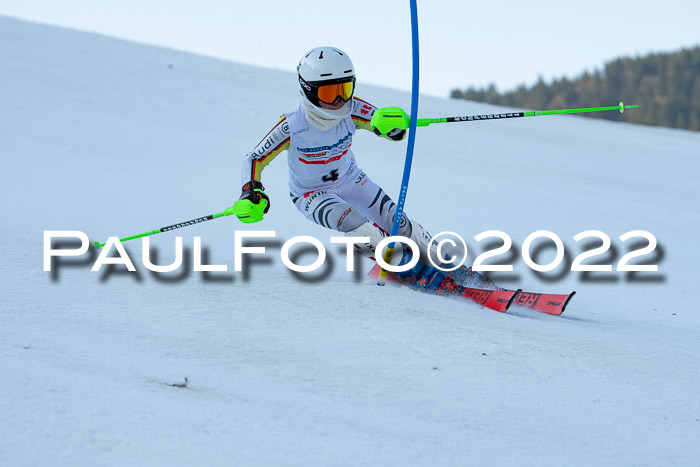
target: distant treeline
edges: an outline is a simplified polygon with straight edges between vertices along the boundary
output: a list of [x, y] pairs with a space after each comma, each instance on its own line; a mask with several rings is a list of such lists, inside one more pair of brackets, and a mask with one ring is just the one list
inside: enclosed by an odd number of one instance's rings
[[561, 108], [611, 106], [621, 101], [627, 104], [639, 104], [639, 108], [625, 112], [624, 116], [617, 112], [598, 112], [584, 115], [592, 117], [700, 131], [700, 45], [692, 48], [670, 53], [655, 53], [635, 58], [620, 58], [605, 64], [603, 71], [587, 72], [572, 80], [562, 78], [547, 85], [542, 78], [531, 88], [522, 85], [512, 92], [498, 93], [494, 85], [484, 89], [470, 88], [464, 91], [456, 89], [451, 92], [451, 97], [531, 110], [548, 110]]

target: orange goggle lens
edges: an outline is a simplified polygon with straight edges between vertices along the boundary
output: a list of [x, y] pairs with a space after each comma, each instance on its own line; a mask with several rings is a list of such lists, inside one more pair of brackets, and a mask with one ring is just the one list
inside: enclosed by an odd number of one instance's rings
[[317, 95], [320, 101], [331, 104], [339, 97], [344, 101], [348, 101], [352, 96], [354, 88], [354, 82], [346, 82], [343, 83], [319, 86]]

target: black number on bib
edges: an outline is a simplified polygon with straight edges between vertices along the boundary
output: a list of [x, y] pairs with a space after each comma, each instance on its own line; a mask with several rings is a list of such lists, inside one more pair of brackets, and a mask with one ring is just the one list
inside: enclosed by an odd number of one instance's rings
[[325, 182], [329, 182], [338, 180], [339, 178], [338, 170], [337, 169], [333, 169], [329, 174], [323, 176], [322, 179]]

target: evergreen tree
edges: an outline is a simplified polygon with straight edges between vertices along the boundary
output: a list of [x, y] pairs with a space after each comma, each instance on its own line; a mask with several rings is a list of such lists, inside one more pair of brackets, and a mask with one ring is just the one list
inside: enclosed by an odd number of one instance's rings
[[453, 89], [450, 94], [451, 98], [465, 99], [505, 106], [536, 110], [548, 110], [560, 108], [604, 106], [614, 105], [621, 100], [640, 105], [638, 109], [623, 116], [613, 112], [581, 114], [588, 117], [618, 120], [622, 118], [629, 122], [688, 129], [700, 132], [700, 45], [671, 53], [653, 53], [639, 58], [624, 57], [606, 63], [602, 71], [586, 72], [572, 80], [566, 78], [556, 79], [547, 84], [541, 76], [535, 85], [529, 88], [524, 85], [503, 94], [497, 92], [495, 85], [491, 84], [486, 88], [478, 89], [471, 87], [465, 90]]

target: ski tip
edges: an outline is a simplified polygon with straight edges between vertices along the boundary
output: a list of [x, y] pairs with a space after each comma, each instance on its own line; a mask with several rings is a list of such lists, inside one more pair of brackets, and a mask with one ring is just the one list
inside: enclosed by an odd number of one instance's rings
[[522, 289], [517, 289], [513, 294], [510, 299], [508, 303], [506, 305], [504, 312], [508, 310], [515, 301], [522, 291]]
[[562, 307], [561, 312], [562, 313], [565, 311], [572, 298], [573, 298], [576, 293], [576, 291], [573, 291], [568, 297]]
[[98, 241], [94, 241], [91, 245], [93, 248], [98, 249], [104, 246], [106, 244], [101, 243]]

